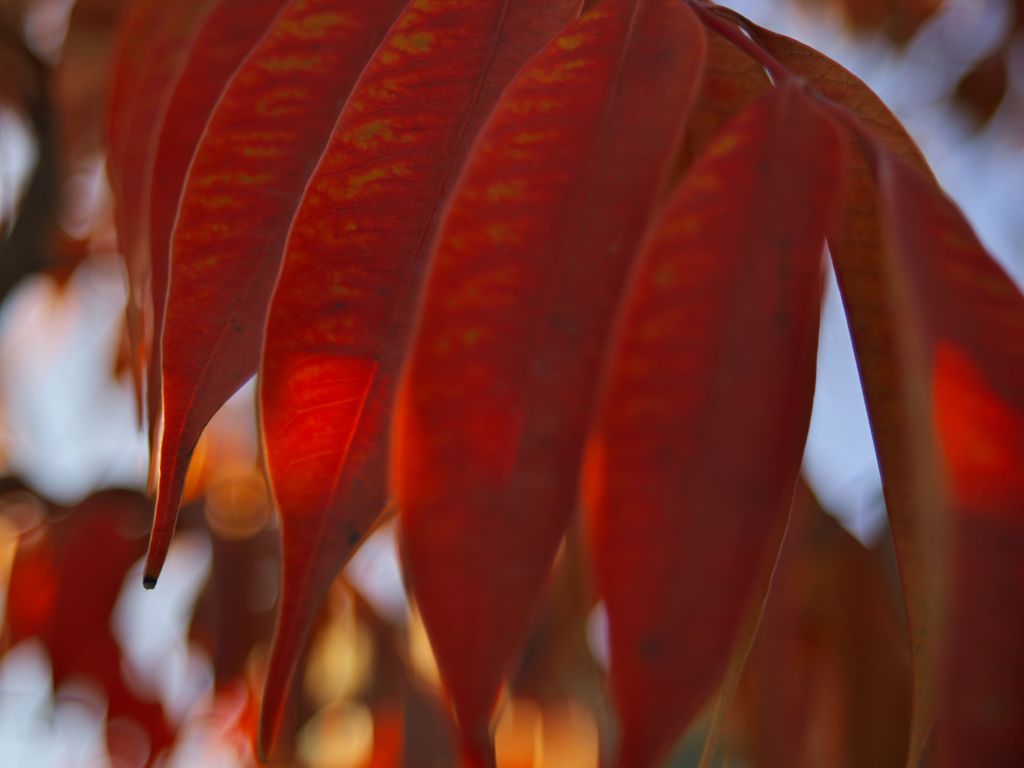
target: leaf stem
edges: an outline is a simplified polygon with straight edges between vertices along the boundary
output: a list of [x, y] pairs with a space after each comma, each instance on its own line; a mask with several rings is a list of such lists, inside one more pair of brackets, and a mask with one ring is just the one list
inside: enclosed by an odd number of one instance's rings
[[741, 18], [733, 18], [729, 9], [723, 9], [730, 14], [728, 18], [721, 15], [718, 7], [707, 0], [686, 0], [704, 25], [727, 40], [764, 67], [777, 84], [796, 77], [791, 71], [748, 35], [743, 26]]
[[[765, 68], [776, 84], [793, 79], [804, 80], [801, 76], [791, 70], [768, 51], [758, 40], [756, 34], [748, 29], [746, 19], [730, 9], [719, 6], [709, 0], [686, 0], [701, 21], [706, 27], [724, 38]], [[867, 156], [874, 162], [877, 155], [876, 139], [864, 126], [862, 122], [846, 107], [835, 102], [808, 84], [807, 90], [818, 99], [826, 104], [835, 119], [842, 123], [856, 138]]]

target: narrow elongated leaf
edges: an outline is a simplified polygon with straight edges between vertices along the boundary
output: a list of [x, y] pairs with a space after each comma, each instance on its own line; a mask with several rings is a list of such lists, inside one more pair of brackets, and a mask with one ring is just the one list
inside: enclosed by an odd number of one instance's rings
[[538, 53], [510, 86], [483, 132], [446, 215], [422, 309], [421, 322], [396, 414], [394, 465], [407, 572], [465, 738], [482, 747], [488, 740], [488, 723], [504, 673], [525, 631], [576, 502], [579, 467], [608, 333], [625, 278], [679, 144], [688, 108], [698, 85], [704, 46], [703, 32], [689, 8], [672, 0], [607, 0]]
[[[131, 102], [126, 129], [127, 133], [119, 160], [120, 171], [116, 202], [121, 211], [119, 233], [119, 246], [128, 266], [128, 273], [132, 282], [129, 300], [138, 310], [142, 310], [144, 284], [148, 276], [148, 189], [157, 137], [176, 80], [179, 74], [194, 34], [212, 0], [190, 0], [168, 5], [174, 10], [161, 17], [159, 28], [148, 31], [148, 54], [143, 65], [137, 92]], [[143, 327], [129, 327], [130, 335], [138, 341], [143, 341]], [[135, 312], [136, 320], [141, 321], [141, 313]]]
[[[853, 334], [886, 489], [886, 497], [913, 633], [915, 664], [915, 702], [908, 765], [918, 765], [936, 709], [935, 690], [940, 673], [946, 686], [939, 707], [944, 723], [934, 750], [942, 762], [996, 764], [1021, 750], [1019, 722], [1024, 721], [1019, 655], [1011, 649], [1024, 635], [1020, 622], [994, 633], [988, 631], [1001, 603], [1020, 598], [1007, 584], [1020, 583], [1024, 530], [1018, 511], [1024, 507], [1020, 468], [1024, 463], [1021, 388], [1024, 352], [1006, 340], [1020, 338], [1024, 314], [1020, 293], [989, 258], [957, 211], [939, 192], [916, 147], [889, 112], [862, 84], [820, 55], [782, 37], [761, 38], [783, 60], [815, 74], [831, 87], [826, 93], [855, 113], [886, 146], [854, 154], [844, 215], [830, 243]], [[985, 489], [981, 508], [997, 497], [1003, 510], [1018, 510], [1016, 523], [993, 524], [986, 516], [974, 517], [979, 501], [966, 486]], [[953, 496], [942, 493], [944, 468], [953, 471]], [[985, 471], [964, 484], [981, 455]], [[876, 198], [872, 176], [882, 176], [880, 198]], [[937, 656], [941, 641], [949, 645], [944, 661]], [[951, 635], [943, 641], [937, 639], [944, 625]]]
[[[700, 93], [688, 122], [684, 144], [677, 160], [676, 172], [680, 177], [730, 120], [736, 117], [772, 85], [763, 66], [718, 33], [708, 27], [708, 47]], [[718, 694], [718, 700], [713, 709], [705, 741], [705, 755], [713, 753], [751, 642], [756, 629], [759, 612], [754, 609], [748, 618], [745, 631], [746, 637], [737, 643], [743, 650], [737, 650]]]
[[143, 402], [142, 357], [144, 352], [142, 330], [144, 323], [139, 295], [143, 279], [140, 260], [132, 257], [133, 250], [128, 232], [128, 215], [125, 209], [125, 169], [135, 107], [143, 92], [143, 83], [157, 49], [151, 44], [152, 36], [165, 25], [182, 6], [151, 0], [136, 0], [121, 20], [112, 58], [106, 130], [106, 168], [112, 196], [119, 251], [125, 263], [127, 285], [126, 320], [131, 374], [136, 398], [137, 414], [141, 420]]
[[952, 512], [948, 542], [936, 539], [950, 553], [943, 658], [936, 753], [940, 765], [1012, 765], [1024, 751], [1024, 662], [1019, 651], [1024, 637], [1024, 614], [1006, 607], [1020, 605], [1024, 594], [1024, 326], [1024, 296], [985, 251], [956, 207], [931, 183], [889, 153], [881, 153], [877, 168], [884, 238], [889, 259], [889, 289], [895, 302], [905, 304], [914, 322], [900, 333], [904, 365], [921, 365], [929, 382], [928, 400], [948, 481], [946, 488]]
[[[898, 558], [914, 656], [914, 705], [907, 765], [918, 765], [935, 713], [936, 647], [938, 550], [935, 546], [941, 501], [937, 497], [939, 471], [930, 415], [927, 408], [927, 379], [921, 372], [902, 365], [895, 329], [909, 324], [905, 307], [895, 304], [887, 291], [879, 289], [888, 281], [882, 244], [872, 167], [863, 154], [861, 137], [847, 133], [850, 148], [841, 214], [829, 234], [829, 246], [850, 328], [882, 476], [887, 512]], [[771, 54], [793, 71], [806, 78], [833, 103], [849, 111], [879, 141], [922, 174], [931, 177], [926, 162], [914, 142], [885, 105], [861, 81], [833, 61], [803, 44], [759, 28], [734, 15]]]
[[623, 730], [618, 765], [633, 768], [654, 764], [721, 681], [743, 618], [765, 595], [767, 576], [781, 543], [808, 426], [813, 395], [824, 238], [839, 179], [840, 145], [834, 128], [796, 85], [784, 84], [734, 121], [697, 162], [673, 196], [644, 251], [627, 303], [588, 462], [586, 479], [598, 584], [608, 609], [611, 637], [611, 676]]
[[158, 0], [135, 0], [120, 21], [112, 54], [106, 127], [107, 172], [115, 197], [121, 193], [119, 189], [125, 148], [129, 135], [132, 104], [138, 95], [147, 62], [153, 51], [149, 44], [151, 32], [158, 28], [170, 10], [167, 4]]
[[149, 220], [150, 279], [153, 320], [153, 334], [148, 365], [147, 408], [151, 441], [155, 438], [160, 406], [160, 342], [168, 280], [170, 238], [180, 196], [190, 161], [217, 100], [229, 79], [285, 4], [286, 0], [221, 0], [205, 19], [196, 37], [169, 102], [156, 144], [151, 177]]
[[351, 88], [404, 2], [400, 0], [292, 0], [226, 86], [196, 151], [187, 177], [172, 238], [170, 274], [162, 339], [162, 417], [157, 456], [159, 470], [155, 519], [146, 570], [146, 583], [154, 585], [171, 537], [188, 462], [202, 429], [220, 406], [256, 371], [266, 309], [282, 256], [285, 237], [305, 185]]
[[287, 253], [269, 313], [260, 380], [260, 396], [266, 463], [282, 521], [284, 576], [279, 623], [267, 677], [261, 742], [269, 746], [294, 663], [324, 590], [385, 508], [389, 412], [430, 244], [446, 196], [479, 129], [503, 89], [521, 65], [578, 12], [578, 0], [415, 0], [399, 18], [357, 85], [336, 126], [327, 149], [308, 186], [288, 237]]
[[[1004, 508], [1024, 508], [1020, 486], [1012, 489], [1022, 463], [1020, 389], [1021, 349], [1004, 343], [1020, 333], [1022, 311], [1019, 293], [989, 259], [959, 214], [939, 193], [917, 148], [885, 107], [862, 83], [822, 56], [793, 41], [759, 31], [754, 34], [782, 61], [820, 82], [823, 92], [855, 113], [885, 147], [851, 153], [851, 175], [843, 215], [830, 244], [853, 335], [886, 490], [886, 500], [903, 579], [915, 655], [915, 698], [908, 765], [918, 765], [936, 711], [935, 692], [939, 672], [946, 677], [942, 703], [945, 722], [934, 752], [951, 763], [995, 763], [1021, 748], [1016, 740], [1024, 704], [1018, 695], [1020, 674], [1010, 637], [1021, 637], [1021, 626], [1006, 627], [1000, 639], [984, 630], [986, 613], [1006, 599], [1006, 584], [1021, 580], [1012, 574], [1024, 541], [1019, 523], [1001, 528], [962, 514], [973, 505], [958, 490], [957, 462], [981, 452], [997, 470], [974, 488], [1002, 489]], [[951, 501], [943, 493], [943, 457], [954, 473], [954, 492]], [[952, 632], [945, 661], [938, 659], [940, 622]], [[882, 199], [877, 198], [872, 177], [884, 176]], [[1003, 394], [987, 395], [991, 386], [1001, 386]], [[888, 260], [881, 241], [889, 240]], [[1000, 711], [991, 718], [978, 713]]]

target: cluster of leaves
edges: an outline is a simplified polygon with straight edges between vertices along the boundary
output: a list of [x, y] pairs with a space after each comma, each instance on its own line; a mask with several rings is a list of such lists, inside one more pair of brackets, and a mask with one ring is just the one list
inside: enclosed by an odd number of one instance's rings
[[868, 88], [828, 58], [703, 0], [603, 0], [582, 11], [577, 0], [213, 0], [174, 4], [137, 0], [123, 22], [111, 86], [107, 165], [130, 286], [128, 325], [137, 384], [152, 434], [156, 513], [144, 581], [153, 586], [168, 548], [191, 454], [210, 416], [257, 370], [264, 459], [282, 534], [283, 583], [262, 705], [260, 746], [270, 750], [299, 653], [334, 576], [396, 500], [405, 575], [423, 617], [470, 765], [493, 764], [491, 722], [506, 671], [516, 656], [576, 507], [586, 509], [588, 550], [610, 621], [612, 688], [619, 726], [618, 765], [654, 765], [716, 689], [728, 700], [751, 642], [787, 524], [811, 411], [824, 245], [827, 239], [851, 326], [880, 462], [911, 632], [915, 684], [907, 761], [917, 764], [929, 743], [938, 764], [1002, 764], [1022, 755], [1024, 618], [1000, 609], [1020, 596], [1024, 533], [1024, 300], [932, 178], [910, 138]]

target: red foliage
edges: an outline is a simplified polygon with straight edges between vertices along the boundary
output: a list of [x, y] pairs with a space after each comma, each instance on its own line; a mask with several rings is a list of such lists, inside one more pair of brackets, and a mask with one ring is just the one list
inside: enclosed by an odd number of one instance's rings
[[[269, 753], [280, 725], [302, 716], [287, 707], [292, 680], [331, 584], [395, 499], [405, 574], [432, 644], [467, 766], [494, 766], [493, 722], [506, 678], [528, 637], [561, 543], [582, 504], [597, 593], [608, 609], [617, 744], [604, 743], [610, 761], [627, 768], [655, 765], [719, 689], [711, 745], [749, 650], [753, 656], [741, 690], [750, 755], [779, 765], [782, 733], [802, 760], [862, 764], [1012, 765], [1024, 756], [1024, 572], [1024, 299], [942, 192], [906, 131], [866, 86], [824, 55], [704, 0], [600, 0], [541, 0], [136, 0], [124, 15], [110, 80], [106, 157], [130, 288], [127, 324], [134, 372], [150, 418], [156, 509], [145, 579], [153, 587], [169, 547], [189, 462], [205, 424], [246, 379], [258, 372], [263, 459], [280, 522], [283, 579], [260, 716], [262, 751]], [[910, 633], [898, 640], [876, 562], [817, 512], [797, 480], [813, 396], [822, 266], [826, 241], [850, 325], [880, 467]], [[107, 616], [139, 543], [118, 533], [115, 512], [80, 512], [20, 546], [8, 609], [13, 637], [42, 636], [52, 653], [55, 679], [90, 673], [107, 686], [112, 712], [142, 720], [158, 748], [172, 738], [161, 712], [126, 685], [110, 631], [85, 632], [87, 616]], [[407, 761], [426, 738], [410, 718], [437, 706], [412, 680], [394, 628], [359, 603], [360, 626], [372, 628], [379, 684], [364, 694], [375, 723], [373, 765]], [[267, 539], [220, 548], [212, 621], [237, 618], [237, 631], [211, 641], [221, 684], [256, 680], [265, 618], [223, 597], [248, 579]], [[938, 6], [930, 0], [841, 4], [857, 25], [882, 26], [901, 40]], [[833, 602], [849, 602], [857, 622], [806, 596], [805, 579], [819, 579]], [[876, 620], [884, 629], [863, 654], [846, 640]], [[892, 673], [892, 687], [865, 669], [871, 662]], [[793, 667], [793, 679], [779, 680], [778, 660]], [[539, 632], [559, 626], [546, 608]], [[812, 722], [820, 741], [799, 741]]]

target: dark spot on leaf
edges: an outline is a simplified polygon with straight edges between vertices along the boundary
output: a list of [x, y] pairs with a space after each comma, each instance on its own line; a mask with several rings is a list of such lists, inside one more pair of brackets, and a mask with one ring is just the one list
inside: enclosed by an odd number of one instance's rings
[[648, 661], [655, 661], [660, 657], [662, 644], [659, 638], [655, 636], [647, 636], [642, 639], [639, 646], [639, 650], [642, 658]]

